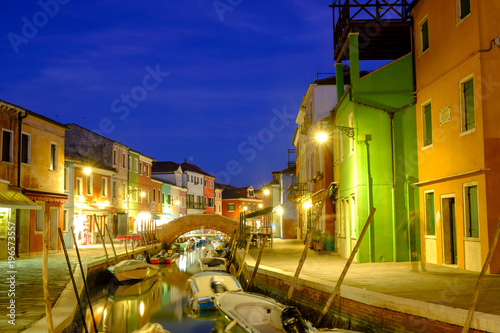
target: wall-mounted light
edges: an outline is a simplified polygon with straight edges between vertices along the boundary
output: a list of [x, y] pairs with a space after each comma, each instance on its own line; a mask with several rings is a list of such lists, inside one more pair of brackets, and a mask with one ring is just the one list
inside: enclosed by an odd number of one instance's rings
[[83, 170], [84, 174], [89, 175], [92, 171], [90, 167], [85, 167]]
[[266, 195], [266, 196], [270, 194], [270, 191], [267, 189], [264, 190], [264, 195]]

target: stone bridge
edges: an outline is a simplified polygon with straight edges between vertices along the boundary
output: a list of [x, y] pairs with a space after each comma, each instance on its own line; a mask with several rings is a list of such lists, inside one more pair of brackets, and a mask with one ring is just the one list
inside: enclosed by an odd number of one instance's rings
[[235, 220], [216, 214], [191, 214], [173, 220], [167, 223], [162, 225], [157, 228], [157, 238], [162, 242], [169, 246], [179, 237], [190, 231], [200, 229], [210, 229], [222, 232], [229, 236], [232, 236], [234, 232], [239, 229], [239, 222]]

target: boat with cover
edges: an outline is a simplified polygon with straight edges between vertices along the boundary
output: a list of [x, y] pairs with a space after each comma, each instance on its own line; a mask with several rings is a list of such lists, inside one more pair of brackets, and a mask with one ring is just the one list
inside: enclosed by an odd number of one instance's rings
[[177, 258], [180, 254], [175, 252], [175, 254], [172, 250], [168, 250], [168, 252], [165, 252], [165, 250], [163, 250], [151, 258], [150, 259], [150, 263], [153, 264], [169, 264], [174, 263]]
[[[226, 292], [226, 293], [217, 294], [214, 300], [215, 305], [231, 322], [227, 327], [237, 325], [244, 330], [243, 331], [251, 333], [271, 333], [275, 332], [304, 333], [318, 333], [319, 331], [313, 327], [311, 323], [304, 319], [300, 313], [296, 308], [284, 305], [268, 297], [252, 293], [239, 292], [239, 293]], [[349, 331], [333, 329], [320, 332], [354, 332]]]
[[192, 313], [199, 313], [200, 310], [214, 310], [214, 299], [216, 295], [229, 291], [234, 292], [243, 292], [240, 284], [236, 278], [229, 274], [224, 272], [218, 272], [208, 271], [194, 274], [187, 282], [187, 287], [189, 295], [189, 304]]
[[204, 271], [227, 271], [227, 262], [225, 258], [219, 257], [206, 257], [204, 258], [199, 258], [200, 266], [203, 272]]
[[121, 283], [126, 282], [137, 282], [141, 280], [147, 279], [158, 275], [159, 271], [158, 267], [139, 260], [133, 259], [127, 259], [129, 260], [124, 260], [115, 265], [108, 268], [109, 271], [114, 274], [115, 278]]

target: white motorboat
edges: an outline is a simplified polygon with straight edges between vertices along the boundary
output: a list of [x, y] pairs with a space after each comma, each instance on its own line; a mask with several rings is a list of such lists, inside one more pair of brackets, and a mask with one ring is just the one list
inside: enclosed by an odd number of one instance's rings
[[237, 279], [228, 273], [220, 272], [201, 272], [193, 275], [188, 281], [189, 303], [193, 313], [199, 313], [200, 310], [211, 310], [215, 309], [213, 301], [216, 295], [227, 291], [236, 292], [242, 292], [241, 286]]
[[207, 257], [203, 258], [200, 258], [199, 260], [202, 271], [227, 271], [227, 261], [225, 258], [219, 257]]
[[114, 274], [117, 280], [122, 283], [128, 281], [132, 282], [147, 279], [158, 275], [159, 271], [158, 267], [139, 260], [131, 259], [122, 261], [115, 265], [108, 268], [109, 271]]
[[214, 301], [215, 306], [228, 318], [231, 323], [227, 326], [239, 325], [245, 332], [253, 333], [292, 332], [301, 332], [308, 333], [319, 332], [310, 323], [304, 319], [296, 308], [283, 305], [271, 298], [253, 293], [228, 293], [217, 294]]

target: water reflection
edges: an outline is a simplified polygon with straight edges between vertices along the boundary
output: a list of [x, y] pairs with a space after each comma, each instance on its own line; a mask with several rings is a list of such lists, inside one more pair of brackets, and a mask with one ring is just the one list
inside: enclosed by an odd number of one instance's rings
[[[132, 332], [142, 327], [149, 322], [161, 324], [166, 329], [173, 333], [178, 332], [223, 332], [226, 325], [224, 318], [218, 311], [212, 311], [195, 318], [191, 317], [187, 310], [188, 301], [187, 296], [186, 282], [191, 275], [201, 271], [198, 260], [200, 253], [204, 253], [205, 248], [198, 248], [193, 251], [182, 253], [175, 264], [160, 265], [160, 275], [156, 278], [149, 279], [133, 285], [113, 287], [109, 290], [108, 297], [93, 302], [94, 316], [100, 332]], [[87, 311], [87, 325], [90, 332], [94, 332], [90, 311]]]

